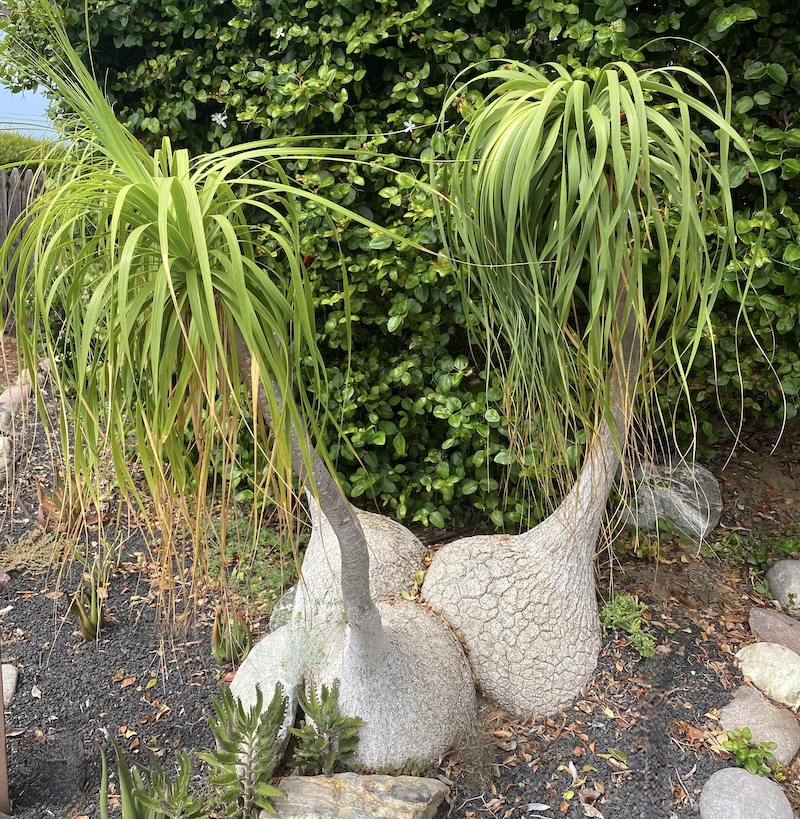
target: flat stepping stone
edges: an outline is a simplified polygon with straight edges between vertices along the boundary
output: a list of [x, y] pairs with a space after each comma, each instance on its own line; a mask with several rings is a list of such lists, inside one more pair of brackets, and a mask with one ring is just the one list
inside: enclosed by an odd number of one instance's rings
[[752, 633], [761, 641], [781, 644], [794, 651], [800, 656], [800, 621], [779, 612], [765, 608], [755, 607], [750, 611], [749, 622]]
[[772, 598], [779, 602], [783, 610], [789, 614], [800, 614], [800, 561], [794, 560], [779, 560], [768, 571], [766, 576]]
[[[405, 776], [364, 775], [345, 773], [329, 777], [287, 777], [279, 781], [278, 787], [286, 796], [272, 800], [278, 819], [337, 819], [341, 817], [369, 817], [391, 819], [432, 819], [448, 790], [447, 785], [436, 779]], [[259, 818], [267, 819], [268, 815], [263, 810]]]
[[756, 689], [750, 686], [742, 686], [735, 692], [732, 702], [721, 709], [720, 722], [725, 731], [741, 730], [746, 727], [750, 729], [754, 743], [775, 742], [777, 746], [772, 753], [783, 766], [788, 766], [794, 758], [800, 748], [800, 725], [794, 714], [787, 709], [775, 706]]
[[727, 768], [715, 772], [708, 780], [703, 788], [699, 801], [701, 819], [794, 819], [793, 811], [788, 799], [779, 785], [767, 778], [751, 774], [741, 768]]
[[736, 655], [742, 672], [758, 689], [773, 700], [793, 708], [800, 708], [800, 656], [790, 649], [777, 643], [761, 642], [746, 646], [738, 651]]

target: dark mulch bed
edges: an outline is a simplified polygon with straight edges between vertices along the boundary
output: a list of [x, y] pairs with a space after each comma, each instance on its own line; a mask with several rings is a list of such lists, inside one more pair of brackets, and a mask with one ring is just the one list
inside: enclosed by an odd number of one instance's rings
[[156, 625], [154, 594], [135, 559], [123, 562], [109, 589], [108, 611], [115, 624], [104, 629], [98, 641], [85, 641], [76, 627], [76, 620], [65, 610], [79, 578], [73, 570], [58, 581], [14, 572], [4, 596], [15, 608], [6, 616], [2, 659], [19, 667], [21, 677], [16, 697], [7, 710], [9, 773], [16, 817], [55, 817], [98, 816], [99, 748], [107, 731], [135, 756], [143, 746], [168, 757], [175, 748], [210, 748], [211, 740], [206, 714], [222, 673], [210, 656], [209, 628], [194, 624], [172, 635]]
[[[444, 759], [438, 775], [453, 785], [437, 818], [558, 816], [618, 818], [696, 816], [699, 791], [712, 772], [731, 763], [719, 743], [716, 716], [741, 680], [732, 654], [751, 639], [747, 623], [749, 607], [767, 602], [756, 593], [746, 568], [731, 568], [676, 540], [663, 544], [658, 560], [629, 560], [614, 565], [613, 589], [636, 593], [650, 608], [650, 628], [659, 643], [655, 658], [644, 662], [621, 635], [609, 635], [604, 641], [598, 669], [586, 693], [558, 715], [521, 724], [487, 708], [480, 752]], [[186, 626], [167, 629], [157, 619], [158, 590], [144, 539], [131, 532], [109, 589], [108, 610], [114, 622], [95, 643], [83, 640], [66, 608], [80, 581], [81, 566], [73, 564], [61, 575], [22, 568], [11, 571], [11, 582], [0, 596], [0, 604], [14, 606], [4, 621], [3, 658], [20, 668], [19, 692], [7, 710], [9, 769], [15, 813], [21, 819], [99, 817], [100, 746], [109, 747], [104, 732], [114, 735], [134, 758], [146, 745], [168, 760], [175, 749], [206, 750], [212, 739], [206, 722], [213, 694], [230, 673], [212, 660], [210, 647], [211, 597], [202, 602]], [[729, 530], [758, 530], [763, 537], [800, 521], [794, 469], [800, 461], [797, 430], [793, 428], [775, 455], [769, 455], [769, 436], [749, 435], [754, 452], [741, 454], [722, 476], [727, 506], [723, 523]], [[0, 520], [6, 557], [53, 544], [48, 535], [35, 535], [36, 480], [52, 480], [52, 436], [47, 437], [30, 416], [17, 472], [15, 499], [7, 496]], [[790, 771], [786, 790], [800, 810], [796, 771]], [[607, 570], [597, 584], [602, 591], [611, 587]]]

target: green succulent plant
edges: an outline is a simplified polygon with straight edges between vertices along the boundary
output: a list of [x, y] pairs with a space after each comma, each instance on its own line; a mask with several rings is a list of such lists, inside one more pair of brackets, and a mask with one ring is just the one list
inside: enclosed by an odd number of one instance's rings
[[245, 709], [241, 702], [234, 698], [229, 689], [221, 687], [219, 697], [213, 704], [216, 716], [209, 718], [216, 745], [215, 750], [197, 755], [209, 765], [208, 778], [217, 790], [220, 816], [229, 819], [250, 819], [261, 810], [271, 813], [275, 812], [270, 800], [283, 794], [268, 783], [280, 762], [287, 737], [284, 727], [287, 703], [278, 684], [269, 706], [263, 710], [263, 696], [260, 689], [256, 688], [256, 701], [250, 709]]
[[81, 583], [70, 604], [69, 610], [77, 619], [79, 628], [84, 638], [89, 641], [96, 640], [106, 620], [105, 611], [105, 602], [107, 598], [110, 567], [100, 556], [96, 556], [90, 563], [88, 558], [78, 556], [78, 560], [84, 565]]
[[291, 732], [299, 741], [293, 755], [293, 764], [309, 775], [323, 774], [330, 777], [338, 763], [353, 756], [357, 747], [359, 727], [364, 724], [360, 718], [344, 716], [340, 713], [338, 703], [338, 681], [334, 681], [330, 689], [323, 684], [319, 691], [312, 682], [307, 692], [299, 691], [298, 698], [305, 715], [305, 724], [298, 728], [290, 728]]
[[220, 605], [217, 609], [213, 626], [211, 641], [212, 655], [219, 664], [239, 663], [246, 657], [252, 646], [252, 634], [249, 626], [243, 614], [230, 611]]
[[[139, 762], [130, 767], [117, 741], [109, 736], [116, 757], [122, 819], [200, 819], [211, 816], [229, 819], [254, 819], [260, 811], [275, 812], [270, 800], [283, 794], [268, 783], [278, 765], [288, 736], [284, 726], [287, 704], [278, 685], [268, 708], [263, 709], [264, 700], [260, 690], [252, 707], [247, 709], [225, 688], [220, 689], [219, 697], [213, 703], [215, 715], [209, 718], [216, 745], [213, 751], [198, 754], [199, 759], [207, 763], [211, 796], [205, 799], [198, 796], [192, 785], [192, 758], [182, 751], [176, 756], [177, 774], [171, 778], [161, 763], [151, 753], [147, 763]], [[100, 819], [109, 819], [109, 770], [105, 752], [101, 751], [101, 778]]]
[[655, 653], [655, 639], [644, 630], [645, 623], [644, 614], [647, 610], [647, 605], [640, 602], [633, 594], [619, 594], [614, 596], [602, 606], [600, 613], [600, 623], [605, 634], [610, 630], [626, 633], [634, 647], [643, 658], [652, 657]]

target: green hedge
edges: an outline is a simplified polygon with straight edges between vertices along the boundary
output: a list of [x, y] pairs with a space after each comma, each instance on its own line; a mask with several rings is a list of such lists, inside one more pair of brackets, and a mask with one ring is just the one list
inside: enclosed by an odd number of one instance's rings
[[13, 166], [21, 170], [36, 169], [52, 150], [52, 142], [35, 138], [12, 131], [0, 130], [0, 167], [7, 166]]
[[[445, 94], [459, 70], [487, 68], [489, 59], [505, 57], [590, 65], [617, 58], [644, 64], [690, 64], [719, 89], [722, 68], [698, 46], [658, 37], [689, 37], [719, 54], [734, 80], [734, 123], [749, 139], [772, 198], [767, 212], [761, 214], [755, 169], [740, 165], [735, 174], [740, 209], [741, 261], [746, 259], [758, 226], [767, 228], [767, 253], [758, 263], [755, 295], [746, 314], [765, 350], [775, 347], [774, 366], [794, 416], [800, 390], [800, 328], [797, 315], [800, 263], [797, 187], [800, 176], [800, 74], [796, 55], [800, 33], [794, 2], [695, 0], [617, 0], [570, 4], [557, 0], [356, 1], [352, 0], [219, 0], [165, 5], [154, 0], [87, 0], [94, 62], [123, 122], [151, 146], [165, 136], [197, 152], [264, 136], [350, 134], [349, 145], [388, 154], [383, 163], [368, 168], [347, 164], [295, 169], [309, 187], [392, 225], [421, 244], [436, 248], [429, 201], [414, 187]], [[338, 449], [340, 474], [351, 496], [387, 505], [399, 518], [442, 527], [478, 517], [509, 526], [537, 512], [520, 477], [535, 474], [535, 452], [528, 470], [509, 462], [500, 387], [466, 339], [463, 312], [450, 270], [435, 257], [392, 246], [351, 225], [330, 225], [323, 214], [309, 207], [303, 251], [317, 286], [320, 329], [332, 387], [329, 402], [359, 455]], [[757, 345], [736, 338], [735, 327], [744, 320], [723, 294], [717, 318], [717, 373], [709, 350], [702, 351], [691, 381], [706, 442], [721, 436], [718, 409], [734, 420], [739, 416], [743, 389], [745, 414], [775, 425], [783, 414], [778, 382]], [[14, 1], [8, 26], [34, 43], [39, 36], [23, 0]], [[353, 360], [347, 358], [340, 249], [345, 255], [352, 309]], [[61, 0], [75, 43], [84, 40], [84, 0]], [[727, 286], [732, 294], [742, 278], [742, 264], [731, 263]], [[463, 113], [475, 102], [469, 95], [460, 101]], [[664, 402], [672, 400], [672, 389], [664, 386]]]

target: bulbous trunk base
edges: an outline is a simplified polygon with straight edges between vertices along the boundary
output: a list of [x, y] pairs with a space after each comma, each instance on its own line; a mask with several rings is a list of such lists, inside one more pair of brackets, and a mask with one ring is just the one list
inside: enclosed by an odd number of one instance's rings
[[373, 770], [389, 767], [400, 769], [408, 760], [434, 765], [440, 756], [458, 745], [458, 739], [474, 730], [477, 720], [476, 699], [472, 675], [461, 645], [442, 620], [416, 603], [404, 601], [378, 604], [386, 639], [385, 647], [371, 656], [365, 655], [361, 647], [352, 646], [349, 629], [332, 639], [322, 665], [310, 673], [316, 681], [330, 685], [335, 679], [339, 679], [339, 706], [342, 713], [363, 718], [365, 724], [360, 730], [354, 765]]
[[600, 632], [591, 557], [598, 533], [568, 524], [557, 512], [525, 535], [471, 537], [447, 544], [434, 557], [423, 586], [423, 598], [456, 630], [466, 647], [471, 667], [484, 695], [515, 715], [550, 714], [569, 703], [586, 687], [596, 667], [600, 644]]

